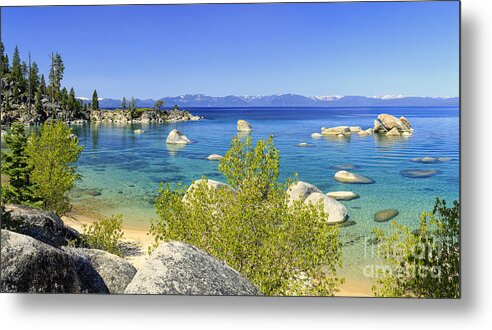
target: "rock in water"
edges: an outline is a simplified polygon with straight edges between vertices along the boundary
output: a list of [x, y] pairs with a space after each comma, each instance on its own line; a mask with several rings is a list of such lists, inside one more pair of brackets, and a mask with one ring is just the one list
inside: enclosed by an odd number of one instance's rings
[[394, 128], [393, 128], [388, 132], [385, 134], [388, 136], [399, 136], [401, 135], [399, 131], [395, 126]]
[[313, 139], [317, 139], [322, 137], [322, 134], [318, 133], [315, 133], [311, 134], [311, 136]]
[[371, 179], [367, 177], [357, 174], [356, 174], [346, 171], [342, 170], [344, 171], [338, 171], [335, 175], [334, 177], [337, 181], [345, 183], [370, 184], [375, 182]]
[[69, 241], [73, 241], [78, 245], [80, 242], [80, 235], [75, 229], [65, 226], [63, 222], [55, 213], [31, 207], [7, 204], [4, 209], [8, 212], [11, 212], [11, 220], [18, 225], [17, 233], [27, 235], [47, 244], [57, 247], [67, 245]]
[[410, 135], [413, 131], [410, 124], [406, 118], [402, 117], [399, 119], [389, 114], [380, 114], [374, 122], [374, 133], [388, 133], [386, 134], [392, 136], [400, 135], [404, 133], [410, 133], [404, 135]]
[[345, 164], [334, 165], [336, 166], [331, 166], [330, 169], [339, 170], [355, 170], [360, 168], [360, 166], [351, 164], [343, 163]]
[[223, 156], [216, 154], [212, 154], [206, 158], [209, 160], [220, 160], [224, 157]]
[[[136, 268], [124, 259], [105, 251], [95, 249], [75, 248], [66, 248], [65, 250], [74, 257], [78, 266], [80, 275], [82, 269], [94, 269], [102, 279], [105, 285], [109, 290], [110, 293], [124, 293], [126, 288], [133, 278], [136, 273]], [[88, 280], [91, 280], [92, 276], [88, 276]], [[87, 271], [83, 271], [85, 274]]]
[[352, 133], [357, 133], [363, 130], [362, 129], [360, 126], [350, 126], [349, 128]]
[[134, 134], [140, 134], [144, 133], [144, 130], [140, 129], [136, 129], [135, 131], [134, 129]]
[[322, 201], [324, 207], [324, 211], [328, 214], [327, 221], [330, 224], [334, 224], [344, 222], [347, 218], [347, 210], [345, 206], [336, 200], [321, 193], [315, 193], [317, 192], [311, 194], [305, 199], [304, 204], [311, 204], [316, 205], [320, 201]]
[[303, 142], [301, 143], [300, 143], [296, 146], [303, 147], [309, 147], [313, 145]]
[[310, 194], [315, 193], [321, 193], [322, 195], [322, 192], [319, 188], [314, 185], [302, 181], [298, 181], [298, 182], [290, 186], [287, 190], [287, 194], [289, 202], [289, 204], [293, 202], [295, 200], [300, 200], [304, 201]]
[[356, 193], [349, 191], [336, 191], [334, 192], [330, 192], [326, 194], [329, 197], [333, 198], [337, 200], [351, 200], [359, 198], [360, 196]]
[[400, 173], [402, 176], [410, 178], [425, 178], [430, 177], [436, 175], [440, 173], [440, 171], [431, 169], [429, 170], [402, 170]]
[[74, 260], [70, 255], [60, 249], [39, 241], [31, 237], [6, 230], [1, 230], [1, 260], [0, 271], [1, 275], [0, 284], [0, 292], [57, 293], [107, 293], [108, 291], [106, 287], [101, 288], [96, 286], [97, 278], [93, 278], [93, 282], [88, 284], [92, 286], [84, 288], [77, 272]]
[[379, 222], [385, 222], [390, 220], [397, 216], [399, 213], [400, 212], [396, 209], [385, 209], [387, 210], [382, 210], [375, 213], [374, 217], [374, 221]]
[[239, 131], [248, 132], [253, 130], [252, 125], [248, 122], [244, 120], [238, 120], [237, 123], [237, 130]]
[[215, 258], [203, 251], [186, 243], [171, 241], [172, 242], [161, 243], [152, 253], [149, 258], [141, 267], [125, 290], [126, 294], [161, 294], [194, 295], [262, 295], [258, 289], [240, 274], [225, 263]]
[[343, 136], [352, 134], [351, 133], [351, 131], [349, 127], [347, 126], [336, 126], [338, 127], [325, 128], [321, 133], [322, 135], [331, 136], [335, 135], [336, 136], [341, 135]]
[[166, 141], [167, 144], [188, 144], [192, 142], [186, 137], [186, 136], [176, 129], [173, 129], [169, 134]]

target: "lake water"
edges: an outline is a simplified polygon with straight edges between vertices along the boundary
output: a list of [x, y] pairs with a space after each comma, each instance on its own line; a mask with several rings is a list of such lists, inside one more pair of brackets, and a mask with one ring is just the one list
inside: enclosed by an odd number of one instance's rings
[[[373, 261], [366, 241], [374, 227], [388, 227], [389, 223], [376, 223], [373, 219], [375, 212], [384, 209], [399, 209], [399, 214], [394, 220], [414, 228], [418, 225], [420, 211], [431, 210], [436, 196], [450, 201], [459, 199], [459, 109], [455, 107], [423, 108], [391, 108], [370, 107], [366, 108], [309, 108], [191, 109], [191, 113], [203, 116], [205, 120], [167, 124], [137, 124], [127, 125], [105, 124], [87, 124], [72, 126], [85, 148], [77, 164], [82, 177], [73, 196], [75, 206], [96, 211], [103, 215], [122, 213], [124, 223], [129, 227], [148, 228], [151, 219], [156, 217], [154, 202], [160, 182], [183, 183], [187, 185], [204, 175], [214, 180], [225, 181], [217, 171], [218, 162], [205, 159], [212, 153], [225, 154], [232, 138], [237, 134], [236, 123], [238, 119], [244, 119], [252, 123], [254, 129], [251, 134], [254, 141], [273, 135], [275, 145], [280, 151], [282, 181], [297, 172], [300, 180], [317, 185], [323, 192], [349, 190], [360, 194], [360, 198], [342, 203], [348, 208], [350, 220], [356, 224], [340, 229], [344, 250], [344, 266], [342, 275], [360, 277], [363, 266]], [[376, 135], [361, 137], [355, 134], [348, 138], [327, 138], [313, 139], [309, 136], [321, 128], [341, 125], [360, 126], [364, 129], [373, 126], [373, 121], [382, 112], [407, 117], [415, 131], [412, 137], [383, 137]], [[331, 167], [345, 163], [357, 165], [360, 169], [350, 171], [373, 178], [376, 183], [367, 185], [338, 183], [333, 177], [337, 170]], [[192, 140], [192, 144], [184, 146], [168, 146], [165, 142], [168, 133], [175, 127]], [[402, 176], [400, 172], [409, 169], [436, 169], [440, 174], [426, 178], [410, 178]], [[452, 157], [450, 162], [428, 164], [410, 162], [411, 157]], [[132, 132], [136, 129], [142, 129], [146, 132], [137, 136]], [[297, 147], [300, 142], [313, 144], [309, 147]]]

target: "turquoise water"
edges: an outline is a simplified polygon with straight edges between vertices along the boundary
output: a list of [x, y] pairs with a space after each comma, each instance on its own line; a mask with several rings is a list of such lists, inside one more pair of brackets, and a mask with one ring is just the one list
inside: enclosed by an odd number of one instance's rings
[[[366, 238], [374, 227], [386, 227], [390, 223], [374, 223], [373, 214], [381, 209], [396, 208], [401, 213], [394, 219], [413, 228], [418, 224], [420, 211], [432, 209], [436, 195], [449, 201], [459, 199], [459, 109], [455, 107], [445, 108], [407, 108], [348, 108], [224, 109], [192, 109], [192, 113], [203, 116], [205, 120], [167, 124], [139, 124], [127, 125], [105, 124], [85, 124], [72, 127], [85, 148], [77, 164], [82, 177], [74, 196], [74, 205], [96, 210], [104, 215], [122, 213], [125, 225], [147, 228], [151, 219], [156, 217], [153, 205], [160, 182], [180, 182], [188, 184], [204, 175], [213, 179], [224, 181], [217, 171], [218, 162], [205, 159], [211, 153], [224, 154], [236, 132], [236, 120], [245, 119], [252, 123], [254, 129], [251, 135], [254, 141], [272, 135], [281, 156], [281, 180], [298, 172], [300, 180], [314, 184], [324, 191], [350, 190], [359, 194], [361, 198], [343, 203], [348, 208], [350, 220], [355, 221], [355, 225], [339, 229], [344, 243], [344, 261], [350, 274], [359, 273], [361, 266], [368, 260]], [[376, 135], [361, 137], [354, 133], [350, 138], [331, 138], [311, 139], [310, 134], [320, 132], [320, 128], [341, 125], [360, 126], [364, 129], [373, 126], [373, 122], [379, 113], [387, 113], [408, 118], [415, 130], [412, 137], [380, 137]], [[376, 183], [367, 185], [337, 183], [333, 177], [337, 170], [330, 167], [345, 163], [357, 165], [359, 169], [351, 171], [374, 179]], [[165, 142], [167, 135], [173, 128], [177, 128], [194, 142], [190, 145], [173, 147], [167, 146]], [[436, 169], [440, 174], [426, 178], [406, 178], [399, 173], [408, 169]], [[411, 163], [411, 157], [452, 157], [450, 162], [434, 164]], [[132, 132], [136, 129], [142, 129], [146, 132], [138, 136]], [[311, 143], [311, 147], [297, 147], [300, 142]], [[93, 195], [88, 195], [86, 190], [91, 190]]]

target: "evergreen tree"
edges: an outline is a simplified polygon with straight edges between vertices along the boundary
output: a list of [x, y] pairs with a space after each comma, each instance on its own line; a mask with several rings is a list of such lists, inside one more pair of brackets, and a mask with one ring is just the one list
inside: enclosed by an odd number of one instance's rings
[[164, 101], [162, 100], [157, 100], [154, 105], [154, 107], [156, 110], [160, 110], [164, 104]]
[[28, 141], [23, 124], [15, 123], [12, 126], [11, 131], [6, 135], [5, 140], [6, 146], [9, 148], [10, 152], [2, 152], [2, 172], [6, 173], [9, 177], [9, 185], [3, 188], [4, 189], [3, 194], [6, 202], [17, 204], [35, 204], [36, 200], [33, 194], [33, 185], [31, 181], [31, 176], [32, 168], [28, 163], [28, 157], [26, 152], [27, 142]]
[[8, 57], [5, 53], [5, 49], [3, 44], [4, 43], [0, 41], [1, 62], [0, 65], [0, 74], [3, 76], [9, 73], [9, 61]]
[[122, 100], [122, 110], [125, 110], [127, 106], [127, 102], [125, 97], [123, 97]]
[[18, 101], [21, 93], [23, 93], [21, 89], [24, 84], [23, 77], [22, 66], [20, 58], [19, 51], [17, 47], [15, 47], [12, 63], [12, 68], [10, 77], [13, 84], [13, 97], [14, 101]]
[[97, 92], [95, 89], [92, 96], [92, 109], [94, 110], [98, 110], [99, 108], [99, 104]]
[[44, 114], [42, 102], [42, 89], [39, 85], [35, 95], [35, 101], [34, 108], [37, 114], [43, 116], [44, 118]]
[[54, 100], [60, 100], [55, 97], [61, 95], [56, 93], [60, 90], [61, 85], [61, 81], [63, 78], [64, 70], [65, 68], [60, 53], [53, 54], [52, 52], [51, 57], [51, 65], [49, 74], [51, 95]]
[[136, 102], [134, 98], [135, 97], [132, 97], [129, 103], [129, 108], [131, 119], [136, 118]]
[[41, 75], [40, 85], [42, 93], [43, 96], [47, 94], [47, 90], [44, 74]]
[[37, 92], [40, 82], [39, 74], [39, 70], [36, 62], [33, 62], [29, 73], [28, 86], [29, 84], [29, 96], [32, 101], [35, 97], [35, 93]]

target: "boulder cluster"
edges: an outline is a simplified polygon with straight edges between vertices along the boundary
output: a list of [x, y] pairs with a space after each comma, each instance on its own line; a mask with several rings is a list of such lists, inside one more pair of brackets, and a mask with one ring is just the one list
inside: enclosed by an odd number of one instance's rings
[[374, 126], [373, 131], [376, 133], [384, 134], [388, 136], [409, 136], [413, 134], [413, 129], [410, 124], [408, 120], [404, 117], [397, 118], [391, 115], [387, 114], [380, 114], [374, 122]]

